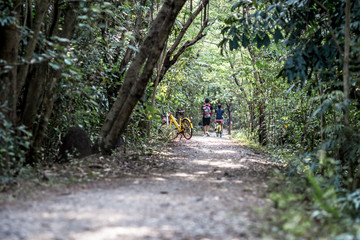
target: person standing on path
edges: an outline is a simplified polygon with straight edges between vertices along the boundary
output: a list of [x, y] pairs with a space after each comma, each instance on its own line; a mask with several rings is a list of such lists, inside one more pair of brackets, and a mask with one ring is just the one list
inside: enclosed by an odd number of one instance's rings
[[205, 104], [203, 105], [202, 106], [203, 122], [204, 137], [205, 136], [209, 136], [209, 134], [208, 132], [210, 128], [210, 122], [212, 114], [212, 107], [208, 98], [205, 99]]
[[220, 124], [220, 137], [222, 137], [223, 127], [223, 123], [224, 119], [223, 116], [224, 114], [226, 118], [227, 116], [227, 115], [223, 109], [221, 109], [221, 104], [218, 104], [218, 108], [215, 111], [215, 125], [218, 121]]

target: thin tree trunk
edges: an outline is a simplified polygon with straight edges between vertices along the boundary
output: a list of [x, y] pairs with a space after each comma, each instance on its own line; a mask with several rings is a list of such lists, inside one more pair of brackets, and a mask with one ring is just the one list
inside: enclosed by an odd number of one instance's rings
[[255, 113], [254, 109], [255, 110], [254, 104], [252, 101], [249, 106], [250, 112], [250, 120], [249, 118], [250, 122], [249, 120], [250, 129], [249, 127], [250, 133], [253, 133], [255, 130], [254, 121], [255, 117]]
[[[38, 151], [42, 145], [49, 122], [48, 120], [51, 116], [56, 98], [56, 85], [61, 76], [61, 70], [55, 70], [44, 64], [41, 63], [39, 67], [36, 68], [34, 73], [35, 75], [30, 78], [29, 86], [25, 104], [23, 120], [33, 132], [33, 140], [32, 140], [30, 152], [27, 157], [27, 162], [31, 164], [36, 163]], [[79, 2], [73, 2], [75, 3], [70, 3], [63, 9], [64, 13], [64, 22], [62, 26], [63, 29], [59, 36], [63, 38], [71, 39], [76, 26], [77, 16], [77, 9], [79, 6]], [[66, 47], [67, 43], [63, 43], [63, 46]], [[38, 120], [35, 118], [39, 116]], [[55, 18], [54, 21], [58, 21]]]
[[250, 54], [254, 67], [254, 77], [260, 85], [260, 88], [258, 87], [255, 88], [255, 94], [261, 98], [258, 102], [258, 109], [259, 113], [258, 124], [259, 128], [258, 133], [258, 139], [260, 144], [262, 145], [266, 145], [266, 134], [267, 136], [265, 117], [265, 107], [266, 109], [265, 100], [263, 96], [262, 97], [263, 90], [261, 89], [261, 85], [263, 84], [265, 80], [261, 77], [260, 78], [260, 73], [255, 69], [256, 63], [256, 57], [254, 53], [252, 52], [250, 47], [248, 47], [248, 50]]
[[[49, 79], [50, 76], [58, 78], [60, 77], [60, 72], [49, 67], [47, 62], [37, 64], [31, 68], [34, 68], [29, 74], [29, 82], [25, 98], [22, 117], [22, 123], [31, 129], [33, 129], [33, 124], [35, 124], [36, 116], [42, 116], [40, 107], [42, 103], [47, 91], [53, 91], [48, 87], [53, 86], [48, 82], [53, 82], [53, 79]], [[60, 34], [60, 37], [65, 38], [71, 38], [76, 24], [76, 19], [77, 15], [75, 10], [79, 3], [69, 4], [66, 9], [62, 5], [57, 5], [56, 1], [54, 8], [54, 18], [51, 25], [48, 36], [49, 38], [57, 33], [57, 25], [55, 25], [59, 22], [60, 14], [61, 10], [57, 10], [57, 8], [62, 8], [65, 12], [64, 17], [63, 30]], [[63, 46], [66, 46], [66, 43], [63, 43]]]
[[25, 49], [25, 53], [24, 57], [25, 63], [19, 67], [18, 71], [17, 80], [17, 97], [19, 96], [23, 87], [25, 83], [26, 78], [28, 74], [29, 64], [35, 50], [36, 45], [42, 24], [45, 16], [49, 7], [50, 0], [38, 0], [36, 6], [37, 6], [36, 11], [35, 18], [33, 24], [32, 23], [33, 28], [32, 30], [33, 34], [29, 39]]
[[313, 111], [313, 100], [312, 100], [309, 108], [309, 112], [305, 114], [306, 123], [305, 124], [303, 130], [303, 140], [308, 146], [306, 147], [310, 147], [310, 142], [308, 142], [308, 137], [309, 133], [308, 129], [310, 124], [310, 120], [309, 119], [311, 118]]
[[[154, 107], [155, 105], [155, 101], [157, 89], [158, 86], [160, 81], [160, 76], [161, 68], [163, 65], [163, 63], [165, 55], [166, 45], [168, 44], [165, 44], [165, 46], [160, 56], [157, 69], [157, 73], [156, 78], [154, 82], [153, 93], [152, 92], [151, 105], [149, 106]], [[147, 133], [149, 137], [150, 135], [151, 127], [152, 123], [151, 118], [148, 122], [147, 129]]]
[[228, 112], [228, 117], [229, 121], [228, 126], [228, 134], [231, 135], [232, 121], [232, 114], [231, 109], [232, 103], [228, 103], [230, 104], [226, 104]]
[[[349, 78], [350, 74], [349, 70], [350, 48], [351, 37], [350, 34], [350, 26], [351, 4], [351, 0], [346, 0], [345, 13], [345, 24], [344, 28], [345, 32], [344, 45], [344, 49], [343, 70], [343, 80], [344, 100], [345, 102], [349, 101], [350, 97], [350, 85]], [[344, 124], [345, 126], [349, 126], [350, 122], [349, 113], [349, 109], [347, 106], [344, 111]]]
[[[8, 25], [0, 25], [0, 59], [5, 61], [5, 63], [1, 63], [0, 68], [0, 105], [7, 103], [5, 108], [1, 108], [0, 110], [4, 115], [7, 121], [16, 124], [16, 110], [17, 100], [16, 96], [17, 82], [16, 83], [17, 75], [17, 62], [19, 42], [19, 23], [18, 21]], [[19, 20], [19, 15], [21, 8], [22, 1], [14, 1], [13, 6], [12, 12], [15, 19]]]
[[259, 103], [258, 107], [259, 109], [259, 132], [258, 136], [259, 142], [261, 145], [266, 145], [267, 143], [266, 137], [267, 133], [266, 129], [265, 114], [265, 101], [263, 98]]
[[[262, 97], [259, 102], [258, 108], [259, 112], [259, 119], [258, 117], [259, 123], [258, 123], [259, 128], [258, 135], [259, 143], [263, 145], [266, 145], [266, 134], [267, 136], [265, 117], [265, 107], [266, 109], [265, 101], [264, 97]], [[254, 77], [260, 84], [260, 88], [257, 87], [255, 91], [256, 93], [254, 94], [259, 95], [261, 95], [263, 91], [262, 92], [261, 85], [266, 81], [260, 76], [260, 72], [256, 69], [255, 70], [256, 62], [256, 57], [257, 57], [253, 51], [252, 50], [250, 46], [247, 47], [247, 48], [253, 63], [254, 69]], [[243, 8], [243, 15], [244, 17], [248, 16], [249, 18], [250, 14], [248, 7]]]
[[[350, 102], [350, 80], [349, 82], [350, 74], [349, 68], [350, 56], [350, 47], [351, 41], [350, 28], [351, 6], [351, 0], [346, 0], [345, 13], [345, 23], [344, 30], [345, 34], [344, 39], [344, 47], [343, 70], [343, 80], [344, 102], [346, 103]], [[359, 170], [356, 174], [356, 167], [359, 168], [359, 166], [355, 166], [355, 162], [351, 159], [347, 159], [349, 165], [348, 174], [348, 179], [354, 179], [352, 185], [350, 180], [349, 182], [348, 189], [354, 189], [358, 183], [359, 179]], [[347, 129], [350, 124], [350, 114], [349, 103], [347, 108], [345, 106], [344, 113], [345, 137], [344, 145], [351, 142], [351, 138], [352, 132]]]
[[[324, 143], [325, 139], [325, 128], [326, 126], [325, 117], [323, 113], [321, 116], [321, 143]], [[321, 85], [319, 87], [319, 92], [321, 97], [323, 97], [323, 89]], [[323, 102], [321, 98], [320, 99], [320, 104], [321, 106]]]

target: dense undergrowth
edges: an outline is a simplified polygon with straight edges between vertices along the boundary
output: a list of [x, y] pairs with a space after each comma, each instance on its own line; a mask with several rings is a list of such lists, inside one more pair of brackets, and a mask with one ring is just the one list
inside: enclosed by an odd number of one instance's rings
[[[272, 200], [272, 205], [260, 213], [265, 220], [264, 225], [264, 238], [274, 239], [360, 239], [360, 189], [349, 190], [339, 185], [336, 173], [339, 163], [333, 159], [327, 157], [324, 151], [320, 149], [315, 154], [304, 154], [301, 149], [290, 149], [294, 146], [276, 146], [272, 145], [265, 147], [259, 145], [251, 140], [241, 131], [237, 131], [233, 133], [233, 139], [253, 150], [262, 152], [267, 154], [271, 160], [284, 164], [283, 171], [275, 171], [269, 185], [267, 196]], [[312, 158], [318, 159], [319, 166], [322, 167], [321, 174], [316, 174], [310, 169], [314, 168]]]

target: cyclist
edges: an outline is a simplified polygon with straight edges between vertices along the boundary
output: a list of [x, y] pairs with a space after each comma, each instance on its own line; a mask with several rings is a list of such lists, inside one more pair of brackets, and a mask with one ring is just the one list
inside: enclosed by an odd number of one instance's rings
[[208, 98], [206, 98], [205, 101], [205, 103], [201, 108], [203, 116], [203, 124], [204, 136], [209, 136], [209, 134], [208, 132], [210, 128], [210, 122], [212, 114], [212, 107]]
[[220, 137], [222, 137], [223, 123], [224, 120], [223, 116], [224, 114], [226, 118], [227, 116], [227, 115], [223, 109], [221, 109], [221, 104], [218, 104], [218, 108], [215, 111], [216, 115], [215, 120], [215, 125], [218, 121], [220, 123], [221, 129], [220, 133]]

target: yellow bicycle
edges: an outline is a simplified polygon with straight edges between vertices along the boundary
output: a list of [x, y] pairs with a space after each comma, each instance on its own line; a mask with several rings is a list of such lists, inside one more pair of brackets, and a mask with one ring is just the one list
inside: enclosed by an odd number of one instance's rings
[[166, 116], [166, 122], [170, 130], [170, 138], [173, 139], [177, 138], [180, 134], [180, 136], [184, 136], [184, 138], [188, 140], [192, 137], [193, 131], [193, 127], [192, 123], [190, 119], [185, 117], [181, 117], [184, 112], [183, 110], [177, 112], [179, 115], [179, 124], [177, 121], [175, 117], [170, 113], [169, 112]]

